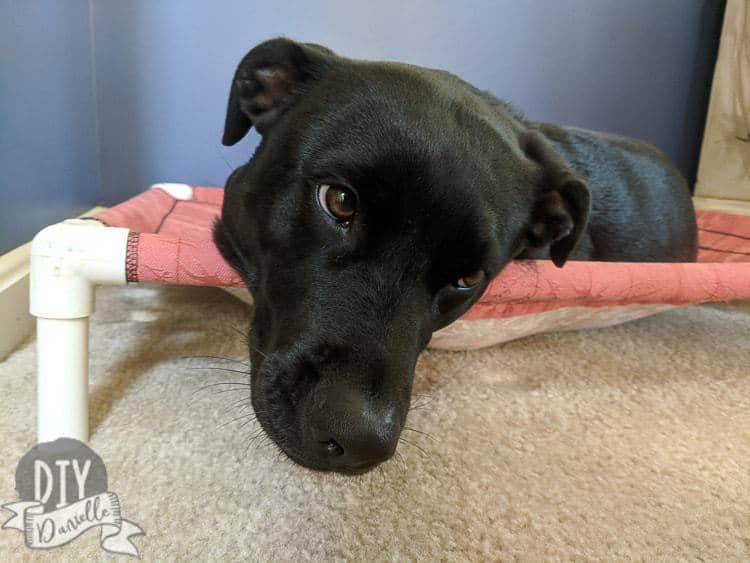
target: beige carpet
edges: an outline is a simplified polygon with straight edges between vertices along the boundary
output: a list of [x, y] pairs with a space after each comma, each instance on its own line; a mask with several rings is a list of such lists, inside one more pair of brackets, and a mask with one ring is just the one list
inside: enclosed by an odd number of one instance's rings
[[[360, 479], [312, 473], [279, 457], [275, 448], [259, 438], [247, 446], [258, 427], [231, 420], [242, 415], [243, 393], [205, 384], [238, 380], [243, 375], [206, 368], [216, 366], [242, 369], [242, 365], [194, 356], [245, 356], [240, 334], [248, 313], [245, 306], [217, 289], [131, 287], [100, 290], [91, 341], [91, 444], [107, 464], [110, 488], [123, 500], [123, 515], [143, 527], [148, 535], [135, 539], [144, 560], [327, 559], [389, 560], [694, 559], [722, 561], [750, 559], [750, 311], [719, 306], [689, 308], [605, 330], [539, 336], [476, 352], [427, 352], [417, 368], [418, 406], [410, 415], [409, 425], [432, 436], [407, 431], [398, 458]], [[3, 406], [0, 422], [0, 502], [16, 501], [13, 478], [16, 462], [33, 443], [35, 414], [32, 342], [0, 364], [0, 394]], [[89, 532], [70, 545], [38, 556], [59, 559], [114, 558], [100, 550], [95, 533]], [[31, 558], [18, 531], [1, 530], [0, 560]]]

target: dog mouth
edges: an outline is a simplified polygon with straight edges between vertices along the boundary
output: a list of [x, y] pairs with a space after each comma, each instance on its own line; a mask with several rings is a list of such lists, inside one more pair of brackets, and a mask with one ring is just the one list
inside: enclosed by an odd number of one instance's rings
[[268, 436], [279, 451], [300, 465], [312, 468], [305, 455], [293, 444], [301, 442], [299, 429], [298, 425], [289, 423], [295, 418], [289, 414], [294, 408], [284, 400], [285, 394], [280, 392], [276, 393], [272, 400], [261, 388], [260, 383], [264, 375], [264, 367], [269, 356], [264, 352], [256, 349], [251, 351], [250, 390], [252, 407], [261, 430]]
[[274, 357], [268, 353], [256, 349], [251, 352], [251, 369], [250, 373], [251, 385], [251, 403], [261, 430], [270, 438], [272, 443], [278, 450], [295, 463], [306, 468], [318, 471], [327, 471], [332, 469], [315, 458], [308, 455], [298, 444], [302, 443], [301, 425], [297, 421], [295, 414], [295, 408], [290, 399], [289, 394], [277, 389], [272, 394], [261, 388], [261, 382], [268, 376], [267, 372], [282, 369], [273, 361]]

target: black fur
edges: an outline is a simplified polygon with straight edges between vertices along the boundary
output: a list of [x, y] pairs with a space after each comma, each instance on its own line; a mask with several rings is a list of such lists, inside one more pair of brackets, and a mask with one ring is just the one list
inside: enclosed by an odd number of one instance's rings
[[[263, 429], [293, 460], [316, 469], [361, 473], [393, 454], [408, 411], [414, 364], [434, 331], [454, 321], [479, 298], [489, 282], [514, 257], [552, 258], [559, 267], [568, 259], [628, 261], [691, 261], [696, 255], [696, 230], [689, 190], [676, 168], [658, 151], [646, 143], [622, 137], [526, 121], [505, 104], [448, 73], [404, 64], [348, 60], [320, 46], [275, 39], [255, 47], [240, 63], [230, 90], [224, 144], [235, 144], [254, 125], [263, 137], [252, 159], [229, 176], [222, 215], [215, 227], [215, 243], [249, 286], [256, 303], [251, 335], [252, 401]], [[360, 207], [349, 225], [335, 222], [318, 204], [317, 193], [320, 183], [348, 187], [356, 192]], [[457, 286], [456, 280], [484, 270], [486, 279], [468, 290]]]

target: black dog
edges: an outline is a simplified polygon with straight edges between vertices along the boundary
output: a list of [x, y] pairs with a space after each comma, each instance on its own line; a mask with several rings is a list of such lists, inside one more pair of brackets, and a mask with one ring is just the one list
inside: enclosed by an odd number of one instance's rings
[[252, 403], [263, 428], [290, 458], [310, 468], [354, 473], [366, 471], [393, 455], [408, 412], [415, 361], [434, 331], [454, 321], [481, 296], [489, 281], [514, 257], [549, 257], [560, 267], [569, 259], [624, 261], [692, 261], [696, 254], [696, 228], [689, 190], [676, 168], [654, 147], [634, 139], [525, 121], [504, 103], [447, 72], [394, 63], [356, 61], [340, 57], [324, 47], [277, 38], [257, 46], [241, 61], [231, 86], [223, 143], [232, 146], [254, 125], [263, 138], [252, 159], [229, 176], [221, 218], [213, 236], [224, 257], [239, 271], [255, 298], [255, 315], [252, 325]]

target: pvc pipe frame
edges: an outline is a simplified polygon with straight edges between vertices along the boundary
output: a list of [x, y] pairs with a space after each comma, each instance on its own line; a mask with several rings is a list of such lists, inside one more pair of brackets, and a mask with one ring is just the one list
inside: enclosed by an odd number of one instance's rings
[[88, 318], [94, 311], [95, 285], [124, 285], [126, 281], [126, 257], [128, 229], [106, 227], [94, 220], [74, 219], [44, 228], [32, 241], [30, 279], [30, 311], [37, 319], [37, 422], [38, 442], [52, 441], [60, 437], [68, 437], [84, 441], [88, 439]]

